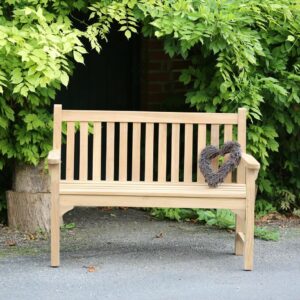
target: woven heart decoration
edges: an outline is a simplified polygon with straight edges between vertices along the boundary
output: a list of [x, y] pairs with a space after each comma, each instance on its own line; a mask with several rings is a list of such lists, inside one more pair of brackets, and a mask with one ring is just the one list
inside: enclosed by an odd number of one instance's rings
[[[200, 170], [209, 186], [212, 187], [217, 187], [218, 184], [222, 183], [228, 174], [232, 171], [239, 165], [241, 158], [241, 148], [239, 143], [231, 141], [225, 143], [221, 149], [218, 149], [217, 147], [210, 145], [203, 149], [200, 156], [199, 163]], [[230, 154], [228, 159], [225, 163], [221, 165], [217, 171], [212, 170], [211, 160], [219, 156], [225, 156], [226, 154]]]

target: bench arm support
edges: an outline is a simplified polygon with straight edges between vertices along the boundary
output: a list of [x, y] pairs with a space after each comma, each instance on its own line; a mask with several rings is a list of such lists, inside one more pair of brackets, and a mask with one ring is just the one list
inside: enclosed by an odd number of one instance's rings
[[51, 150], [48, 155], [48, 164], [51, 165], [55, 165], [60, 164], [61, 160], [60, 151], [58, 150]]
[[242, 153], [241, 162], [245, 164], [246, 169], [259, 170], [260, 168], [260, 163], [251, 155], [244, 153]]

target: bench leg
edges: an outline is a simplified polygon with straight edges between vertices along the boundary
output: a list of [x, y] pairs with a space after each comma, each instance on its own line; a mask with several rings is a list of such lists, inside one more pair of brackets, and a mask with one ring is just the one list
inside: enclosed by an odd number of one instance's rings
[[255, 180], [257, 176], [257, 172], [254, 170], [247, 170], [246, 177], [246, 183], [247, 187], [246, 188], [247, 192], [246, 201], [246, 209], [245, 232], [245, 236], [244, 259], [244, 270], [253, 270], [254, 242], [254, 222], [255, 198], [256, 194], [255, 187]]
[[59, 168], [54, 167], [50, 169], [51, 173], [51, 266], [54, 267], [58, 267], [60, 263], [60, 257], [59, 253], [60, 245], [60, 225], [59, 202]]
[[235, 255], [242, 256], [244, 252], [244, 241], [239, 233], [245, 234], [245, 213], [244, 211], [240, 211], [240, 213], [237, 213], [235, 217], [236, 222], [235, 235]]

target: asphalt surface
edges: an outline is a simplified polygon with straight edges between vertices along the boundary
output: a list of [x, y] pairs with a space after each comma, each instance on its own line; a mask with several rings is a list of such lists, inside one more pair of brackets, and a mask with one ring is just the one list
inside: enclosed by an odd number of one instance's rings
[[57, 268], [49, 268], [49, 241], [34, 241], [28, 246], [21, 246], [17, 251], [8, 246], [0, 257], [0, 300], [5, 299], [43, 299], [128, 299], [132, 300], [163, 299], [277, 299], [300, 300], [300, 226], [281, 230], [281, 238], [279, 242], [255, 241], [255, 271], [243, 271], [243, 258], [233, 255], [234, 234], [193, 224], [151, 220], [148, 213], [134, 210], [124, 210], [103, 211], [96, 209], [76, 209], [66, 215], [66, 223], [75, 222], [76, 228], [62, 233], [61, 267]]

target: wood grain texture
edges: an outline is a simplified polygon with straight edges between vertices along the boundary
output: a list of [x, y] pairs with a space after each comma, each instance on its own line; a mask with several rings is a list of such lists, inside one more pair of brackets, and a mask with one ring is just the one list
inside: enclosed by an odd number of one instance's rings
[[147, 123], [146, 126], [145, 148], [145, 180], [146, 182], [150, 182], [153, 181], [153, 163], [154, 143], [154, 124], [152, 123]]
[[74, 179], [74, 156], [75, 150], [74, 146], [75, 140], [75, 123], [73, 122], [68, 122], [67, 125], [67, 134], [66, 153], [66, 178], [67, 180], [71, 180]]
[[106, 144], [106, 180], [114, 180], [114, 155], [115, 135], [115, 123], [109, 122], [107, 124], [107, 134], [106, 139], [107, 137]]
[[162, 123], [160, 124], [159, 125], [159, 130], [158, 149], [158, 181], [161, 182], [165, 182], [166, 180], [166, 163], [167, 139], [167, 124]]
[[93, 135], [93, 180], [100, 180], [101, 178], [101, 153], [102, 145], [101, 141], [102, 137], [102, 126], [101, 122], [94, 122]]
[[173, 123], [196, 124], [237, 124], [238, 121], [237, 114], [231, 113], [196, 113], [174, 112], [154, 112], [132, 111], [96, 111], [92, 110], [88, 111], [74, 110], [63, 110], [62, 119], [64, 121], [85, 121], [94, 122], [98, 121], [105, 122], [126, 122], [149, 123]]
[[80, 125], [80, 153], [79, 172], [79, 176], [80, 180], [87, 180], [88, 166], [88, 122], [81, 122]]
[[178, 182], [179, 180], [179, 157], [180, 133], [180, 124], [172, 124], [172, 129], [171, 148], [171, 182]]
[[120, 123], [120, 138], [119, 157], [119, 180], [122, 181], [126, 181], [127, 179], [127, 168], [128, 162], [127, 164], [128, 146], [128, 124], [126, 123]]
[[133, 133], [132, 152], [132, 180], [135, 181], [139, 181], [140, 179], [140, 158], [141, 152], [140, 154], [141, 146], [141, 123], [133, 123]]
[[[232, 141], [232, 139], [233, 133], [232, 135], [233, 126], [231, 125], [225, 125], [224, 128], [224, 143], [229, 142], [227, 141]], [[230, 172], [226, 177], [224, 181], [224, 182], [228, 183], [232, 182], [232, 172]], [[226, 154], [224, 162], [226, 162], [228, 160], [229, 156], [230, 155]]]
[[206, 125], [202, 124], [199, 124], [198, 127], [198, 145], [197, 149], [198, 157], [197, 155], [198, 160], [197, 167], [197, 181], [200, 183], [204, 183], [205, 181], [204, 177], [200, 171], [199, 165], [199, 161], [201, 153], [201, 152], [206, 146]]
[[[215, 147], [219, 148], [219, 134], [220, 126], [218, 125], [211, 125], [211, 145], [215, 146]], [[216, 170], [218, 169], [218, 158], [214, 159], [213, 159], [211, 164], [212, 164], [213, 169]]]
[[193, 125], [191, 124], [186, 124], [185, 127], [185, 133], [184, 152], [184, 182], [192, 182], [192, 173], [193, 153]]

